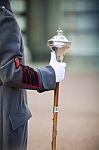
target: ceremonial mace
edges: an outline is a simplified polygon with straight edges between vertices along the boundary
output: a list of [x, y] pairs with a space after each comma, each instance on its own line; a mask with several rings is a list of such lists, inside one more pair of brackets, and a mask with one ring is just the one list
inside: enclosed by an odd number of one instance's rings
[[[52, 50], [50, 51], [55, 51], [56, 55], [56, 58], [58, 62], [62, 62], [65, 55], [65, 54], [71, 45], [71, 41], [67, 41], [69, 40], [63, 35], [63, 29], [62, 31], [60, 27], [57, 31], [57, 35], [53, 36], [52, 38], [47, 41], [47, 46]], [[56, 150], [56, 144], [57, 130], [57, 126], [58, 114], [58, 110], [59, 94], [59, 82], [57, 82], [56, 85], [56, 87], [54, 91], [54, 97], [53, 112], [53, 122], [52, 137], [51, 150]]]

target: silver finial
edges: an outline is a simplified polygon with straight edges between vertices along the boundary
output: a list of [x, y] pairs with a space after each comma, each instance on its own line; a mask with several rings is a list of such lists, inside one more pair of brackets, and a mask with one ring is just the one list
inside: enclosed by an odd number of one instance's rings
[[58, 35], [62, 35], [63, 33], [63, 31], [60, 26], [59, 29], [57, 31]]

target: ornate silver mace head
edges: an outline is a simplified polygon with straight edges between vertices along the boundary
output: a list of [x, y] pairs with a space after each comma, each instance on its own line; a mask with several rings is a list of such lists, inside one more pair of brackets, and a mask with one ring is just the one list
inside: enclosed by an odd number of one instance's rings
[[67, 49], [69, 49], [71, 45], [71, 41], [67, 41], [69, 40], [63, 35], [63, 30], [61, 30], [60, 26], [59, 29], [57, 31], [57, 35], [53, 36], [52, 38], [47, 41], [47, 46], [52, 50], [50, 51], [55, 51], [57, 60], [60, 62], [62, 62], [65, 54], [67, 51]]

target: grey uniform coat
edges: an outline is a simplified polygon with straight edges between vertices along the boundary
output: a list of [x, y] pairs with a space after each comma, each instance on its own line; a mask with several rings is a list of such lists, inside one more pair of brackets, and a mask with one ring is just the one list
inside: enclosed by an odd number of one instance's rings
[[11, 7], [0, 7], [0, 150], [26, 150], [27, 146], [27, 122], [30, 117], [31, 119], [31, 113], [28, 107], [27, 102], [26, 89], [36, 90], [39, 92], [41, 92], [54, 89], [55, 87], [55, 73], [51, 66], [46, 66], [43, 68], [38, 69], [34, 69], [24, 65], [24, 51], [22, 43], [22, 38], [20, 30], [15, 18], [10, 8]]

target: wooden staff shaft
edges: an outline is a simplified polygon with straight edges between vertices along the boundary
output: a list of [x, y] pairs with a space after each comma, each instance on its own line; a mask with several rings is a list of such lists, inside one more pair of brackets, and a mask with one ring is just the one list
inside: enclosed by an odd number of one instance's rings
[[58, 104], [59, 90], [59, 83], [60, 82], [56, 83], [56, 87], [54, 93], [54, 100], [53, 113], [53, 123], [52, 136], [52, 150], [56, 150], [56, 143], [57, 131], [57, 127], [58, 113]]

